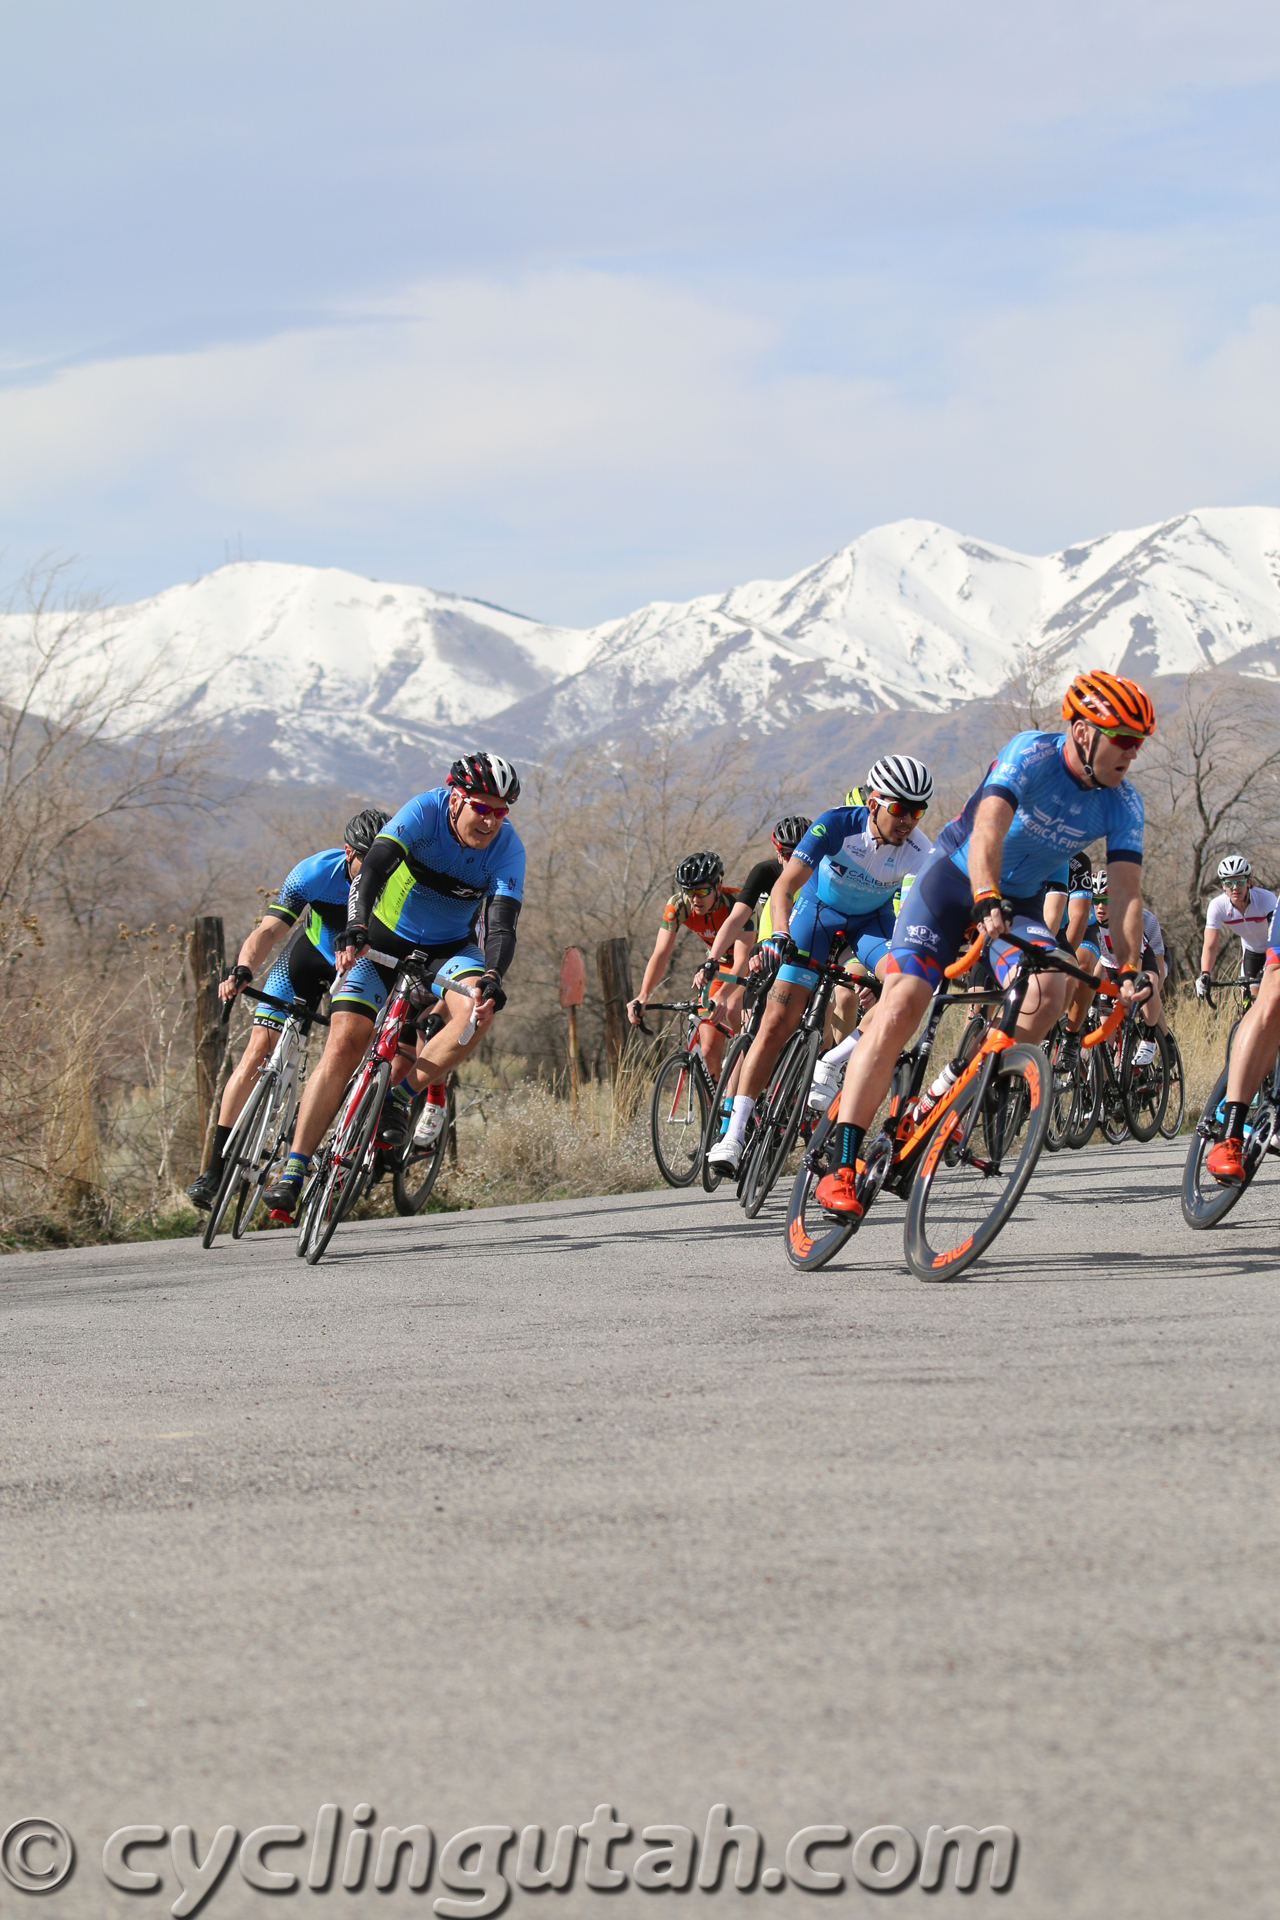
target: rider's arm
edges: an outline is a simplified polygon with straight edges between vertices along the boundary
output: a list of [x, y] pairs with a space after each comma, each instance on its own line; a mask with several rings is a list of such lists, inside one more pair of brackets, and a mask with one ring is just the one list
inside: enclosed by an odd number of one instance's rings
[[1206, 926], [1201, 957], [1201, 974], [1211, 974], [1217, 955], [1221, 939], [1221, 931], [1213, 926]]
[[1130, 860], [1121, 861], [1111, 857], [1108, 871], [1108, 904], [1111, 939], [1119, 969], [1140, 967], [1143, 948], [1143, 927], [1141, 889], [1141, 869], [1137, 862]]
[[355, 886], [349, 916], [349, 923], [368, 928], [374, 907], [391, 875], [404, 859], [404, 850], [399, 842], [380, 834], [364, 857]]
[[[1014, 807], [998, 793], [988, 793], [978, 804], [968, 848], [968, 869], [972, 891], [976, 900], [985, 895], [998, 902], [1000, 890], [1000, 873], [1004, 839], [1014, 816]], [[981, 914], [984, 919], [991, 908], [984, 907]]]
[[734, 906], [721, 927], [717, 930], [709, 951], [708, 960], [717, 964], [735, 943], [742, 938], [752, 916], [753, 905], [740, 901]]
[[487, 904], [484, 919], [483, 945], [486, 973], [503, 977], [513, 961], [516, 944], [516, 927], [521, 907], [521, 901], [504, 894], [491, 897]]
[[[269, 912], [262, 921], [246, 938], [237, 957], [236, 966], [255, 973], [268, 956], [287, 936], [292, 928], [290, 922]], [[223, 998], [234, 998], [241, 986], [232, 977], [223, 983], [220, 991]]]
[[791, 907], [795, 896], [810, 878], [813, 871], [811, 865], [794, 852], [787, 861], [770, 895], [770, 910], [772, 934], [780, 938], [788, 934]]
[[678, 927], [664, 927], [659, 930], [651, 957], [646, 966], [639, 993], [637, 997], [642, 1009], [665, 975], [669, 959], [678, 935]]

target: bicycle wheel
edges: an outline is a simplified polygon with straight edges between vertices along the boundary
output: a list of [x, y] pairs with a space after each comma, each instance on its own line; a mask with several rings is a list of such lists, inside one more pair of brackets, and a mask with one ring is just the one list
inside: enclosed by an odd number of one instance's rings
[[[835, 1130], [839, 1123], [824, 1116], [814, 1134], [791, 1189], [783, 1235], [789, 1262], [800, 1271], [811, 1272], [823, 1267], [839, 1252], [861, 1223], [860, 1219], [824, 1213], [813, 1197], [818, 1181], [835, 1166]], [[881, 1132], [868, 1144], [866, 1166], [859, 1188], [865, 1216], [891, 1165], [893, 1146], [888, 1134]]]
[[[251, 1176], [241, 1187], [231, 1228], [233, 1238], [240, 1239], [253, 1225], [264, 1203], [265, 1190], [285, 1158], [297, 1120], [297, 1103], [269, 1147], [260, 1148]], [[263, 1141], [270, 1135], [268, 1129]]]
[[1221, 1186], [1204, 1170], [1204, 1160], [1209, 1150], [1221, 1137], [1223, 1128], [1217, 1112], [1226, 1094], [1228, 1072], [1225, 1066], [1206, 1101], [1202, 1115], [1194, 1131], [1184, 1169], [1181, 1193], [1181, 1208], [1185, 1223], [1195, 1231], [1215, 1227], [1235, 1205], [1251, 1181], [1258, 1163], [1246, 1155], [1247, 1180], [1244, 1187]]
[[261, 1078], [252, 1090], [227, 1143], [222, 1179], [202, 1236], [202, 1244], [207, 1249], [212, 1247], [234, 1193], [246, 1183], [256, 1154], [256, 1142], [260, 1133], [264, 1104], [270, 1100], [272, 1089], [270, 1081]]
[[1049, 1122], [1045, 1140], [1045, 1151], [1058, 1152], [1067, 1145], [1077, 1118], [1081, 1087], [1078, 1073], [1061, 1065], [1065, 1039], [1064, 1032], [1060, 1024], [1047, 1044], [1047, 1057], [1052, 1079]]
[[[998, 1055], [984, 1099], [983, 1112], [966, 1149], [960, 1150], [960, 1137], [982, 1079], [976, 1075], [941, 1121], [918, 1169], [910, 1191], [904, 1240], [907, 1263], [917, 1278], [955, 1279], [986, 1251], [1012, 1215], [1040, 1156], [1049, 1119], [1050, 1079], [1043, 1055], [1037, 1047], [1018, 1044]], [[979, 1141], [988, 1148], [989, 1158], [974, 1150]]]
[[436, 1140], [425, 1148], [415, 1147], [413, 1133], [426, 1102], [425, 1091], [415, 1102], [410, 1118], [408, 1139], [405, 1146], [396, 1157], [392, 1172], [393, 1199], [397, 1212], [403, 1216], [411, 1216], [420, 1212], [432, 1190], [440, 1170], [448, 1143], [449, 1129], [447, 1123], [442, 1127]]
[[699, 1176], [707, 1117], [707, 1094], [689, 1050], [682, 1048], [668, 1057], [659, 1068], [651, 1104], [651, 1137], [658, 1169], [668, 1184], [679, 1189], [691, 1185]]
[[1185, 1076], [1181, 1053], [1175, 1036], [1171, 1032], [1166, 1036], [1169, 1052], [1169, 1090], [1165, 1113], [1159, 1128], [1162, 1137], [1172, 1139], [1180, 1132], [1186, 1112]]
[[1066, 1140], [1067, 1148], [1076, 1152], [1088, 1144], [1101, 1118], [1102, 1076], [1100, 1067], [1092, 1051], [1086, 1052], [1082, 1049], [1076, 1072], [1078, 1095], [1073, 1111], [1072, 1124]]
[[821, 1043], [821, 1032], [797, 1033], [789, 1043], [774, 1084], [774, 1090], [761, 1129], [760, 1144], [754, 1157], [751, 1177], [744, 1191], [742, 1204], [747, 1218], [755, 1218], [774, 1185], [792, 1147], [805, 1112], [806, 1101]]
[[[1129, 1024], [1122, 1053], [1120, 1083], [1123, 1107], [1129, 1130], [1137, 1141], [1145, 1143], [1154, 1138], [1159, 1130], [1169, 1100], [1169, 1056], [1163, 1032], [1159, 1028], [1140, 1026], [1136, 1021]], [[1134, 1055], [1144, 1039], [1151, 1039], [1156, 1045], [1156, 1058], [1145, 1066], [1136, 1065]]]
[[744, 1058], [751, 1045], [751, 1037], [741, 1032], [731, 1040], [725, 1052], [714, 1098], [709, 1109], [703, 1139], [701, 1174], [703, 1188], [708, 1193], [715, 1191], [722, 1179], [722, 1174], [708, 1164], [708, 1154], [719, 1137], [724, 1099], [739, 1061]]
[[370, 1075], [367, 1084], [339, 1122], [328, 1152], [328, 1163], [324, 1183], [310, 1204], [308, 1242], [304, 1258], [313, 1266], [324, 1253], [336, 1228], [364, 1189], [367, 1179], [366, 1161], [389, 1082], [390, 1064], [382, 1060]]

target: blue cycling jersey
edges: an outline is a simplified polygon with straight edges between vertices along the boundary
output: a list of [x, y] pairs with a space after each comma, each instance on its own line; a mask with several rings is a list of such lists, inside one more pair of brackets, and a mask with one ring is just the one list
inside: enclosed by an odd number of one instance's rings
[[306, 936], [331, 966], [335, 960], [335, 937], [347, 924], [350, 883], [347, 876], [344, 848], [340, 846], [308, 856], [293, 868], [278, 891], [277, 899], [267, 908], [267, 914], [293, 925], [305, 911], [308, 915]]
[[442, 787], [415, 796], [394, 815], [377, 838], [394, 840], [403, 850], [403, 861], [392, 873], [372, 909], [378, 921], [405, 940], [422, 945], [441, 945], [469, 933], [485, 898], [497, 895], [521, 900], [525, 866], [525, 849], [508, 819], [489, 843], [476, 849], [461, 844], [448, 822], [449, 789]]
[[904, 876], [916, 874], [933, 845], [916, 827], [901, 845], [880, 844], [871, 829], [869, 810], [864, 806], [844, 806], [827, 810], [814, 821], [793, 851], [818, 873], [806, 883], [798, 899], [815, 893], [824, 903], [850, 915], [870, 915], [893, 899]]
[[1114, 788], [1090, 787], [1075, 778], [1064, 763], [1064, 734], [1028, 731], [1012, 737], [962, 811], [940, 834], [938, 846], [967, 877], [969, 843], [979, 802], [994, 793], [1015, 809], [1003, 845], [1000, 886], [1008, 895], [1025, 900], [1056, 880], [1059, 890], [1067, 877], [1065, 855], [1079, 851], [1101, 835], [1106, 837], [1108, 859], [1141, 862], [1144, 814], [1142, 799], [1127, 779]]

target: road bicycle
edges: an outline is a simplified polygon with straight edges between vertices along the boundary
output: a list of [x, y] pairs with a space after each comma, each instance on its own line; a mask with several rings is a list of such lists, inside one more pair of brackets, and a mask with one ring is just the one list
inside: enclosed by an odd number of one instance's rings
[[[1131, 1007], [1122, 1019], [1116, 1039], [1090, 1052], [1082, 1045], [1073, 1062], [1067, 1057], [1066, 1025], [1059, 1021], [1045, 1045], [1052, 1078], [1050, 1116], [1045, 1145], [1048, 1151], [1083, 1148], [1099, 1128], [1109, 1144], [1119, 1144], [1129, 1136], [1145, 1144], [1162, 1131], [1177, 1076], [1176, 1132], [1185, 1102], [1181, 1057], [1169, 1035], [1138, 1020], [1136, 1007]], [[1098, 1028], [1099, 1014], [1092, 1006], [1082, 1031], [1085, 1039]], [[1156, 1049], [1152, 1060], [1140, 1064], [1136, 1056], [1143, 1041], [1150, 1041]]]
[[[686, 1017], [686, 1034], [680, 1045], [659, 1063], [650, 1106], [650, 1130], [656, 1163], [664, 1180], [675, 1189], [690, 1186], [698, 1179], [711, 1138], [711, 1120], [718, 1111], [717, 1087], [700, 1049], [699, 1034], [703, 1024], [714, 1024], [732, 1045], [736, 1038], [728, 1026], [713, 1016], [709, 982], [697, 1000], [668, 1003], [648, 1002], [644, 1011], [675, 1013]], [[734, 984], [745, 984], [738, 975], [721, 971], [716, 977]], [[641, 1032], [653, 1036], [643, 1018], [637, 1023]]]
[[1204, 1162], [1210, 1148], [1222, 1139], [1224, 1131], [1223, 1105], [1227, 1087], [1231, 1047], [1239, 1022], [1237, 1018], [1229, 1035], [1226, 1064], [1209, 1094], [1193, 1132], [1183, 1175], [1180, 1205], [1185, 1222], [1194, 1230], [1204, 1230], [1219, 1225], [1252, 1183], [1268, 1154], [1280, 1155], [1280, 1054], [1249, 1105], [1244, 1132], [1245, 1181], [1243, 1186], [1222, 1186], [1206, 1172]]
[[709, 1106], [703, 1135], [701, 1173], [704, 1190], [710, 1194], [718, 1188], [725, 1175], [710, 1165], [709, 1154], [727, 1125], [735, 1089], [735, 1079], [756, 1036], [763, 1015], [767, 978], [760, 974], [736, 977], [746, 986], [740, 1030], [726, 1046], [714, 1096]]
[[[1041, 949], [1010, 933], [998, 937], [1024, 955], [1007, 988], [948, 992], [947, 984], [970, 971], [988, 942], [981, 933], [968, 951], [943, 971], [920, 1038], [900, 1054], [894, 1073], [888, 1110], [881, 1130], [867, 1143], [856, 1181], [864, 1218], [882, 1187], [908, 1202], [903, 1245], [909, 1269], [920, 1279], [956, 1279], [987, 1251], [1012, 1215], [1037, 1164], [1049, 1122], [1051, 1078], [1042, 1048], [1014, 1040], [1014, 1029], [1031, 980], [1039, 971], [1054, 970], [1095, 986], [1105, 997], [1118, 998], [1119, 988], [1084, 973], [1055, 950]], [[862, 1222], [857, 1216], [825, 1214], [814, 1196], [818, 1181], [834, 1168], [838, 1103], [835, 1099], [807, 1149], [793, 1186], [784, 1230], [788, 1259], [806, 1272], [827, 1264]], [[997, 1020], [969, 1020], [961, 1049], [950, 1064], [955, 1078], [943, 1096], [922, 1112], [918, 1106], [937, 1029], [947, 1005], [977, 1006], [1001, 1001]], [[1119, 1007], [1082, 1043], [1091, 1050], [1106, 1041], [1121, 1023], [1125, 1009]]]
[[414, 1148], [413, 1132], [425, 1100], [425, 1092], [415, 1097], [408, 1122], [406, 1141], [393, 1146], [379, 1138], [382, 1109], [405, 1030], [427, 1025], [438, 1015], [438, 1005], [431, 984], [438, 967], [427, 950], [416, 948], [395, 963], [397, 972], [365, 1055], [348, 1082], [332, 1132], [316, 1155], [298, 1206], [296, 1252], [314, 1266], [326, 1250], [337, 1227], [391, 1162], [397, 1209], [402, 1212], [417, 1212], [427, 1198], [441, 1163], [448, 1134], [447, 1126], [429, 1149]]
[[[296, 997], [288, 1002], [245, 984], [242, 994], [285, 1015], [275, 1047], [263, 1065], [229, 1136], [224, 1151], [224, 1173], [202, 1234], [202, 1246], [210, 1249], [234, 1201], [230, 1233], [237, 1240], [254, 1225], [275, 1168], [286, 1153], [294, 1132], [311, 1027], [329, 1025], [328, 1019]], [[225, 1027], [235, 1001], [225, 1002], [222, 1023]]]

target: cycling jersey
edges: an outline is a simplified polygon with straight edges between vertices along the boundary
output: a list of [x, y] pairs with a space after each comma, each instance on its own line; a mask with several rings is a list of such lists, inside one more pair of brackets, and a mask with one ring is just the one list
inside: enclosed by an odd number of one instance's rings
[[663, 930], [676, 930], [684, 924], [710, 947], [739, 897], [739, 890], [734, 887], [720, 887], [710, 906], [707, 910], [696, 908], [689, 894], [682, 891], [670, 897], [663, 911], [662, 926]]
[[1240, 936], [1245, 951], [1264, 952], [1268, 944], [1268, 930], [1277, 905], [1277, 894], [1252, 886], [1243, 912], [1234, 907], [1225, 892], [1211, 900], [1207, 912], [1206, 928]]
[[[1116, 970], [1120, 964], [1111, 941], [1110, 929], [1094, 919], [1081, 943], [1097, 953], [1107, 970]], [[1162, 933], [1158, 919], [1153, 910], [1143, 907], [1143, 955], [1163, 956], [1165, 951]]]
[[340, 847], [313, 854], [294, 866], [278, 891], [277, 899], [267, 907], [266, 914], [292, 927], [303, 913], [307, 913], [305, 937], [332, 966], [335, 958], [334, 937], [347, 925], [348, 905], [351, 884], [347, 875], [344, 848]]
[[[335, 967], [307, 937], [289, 939], [267, 975], [263, 989], [265, 993], [287, 1004], [296, 998], [303, 1000], [313, 1011], [317, 1009], [324, 994], [331, 990], [335, 977]], [[282, 1029], [286, 1014], [276, 1007], [256, 1001], [253, 1024], [275, 1030]]]
[[905, 875], [917, 873], [933, 845], [916, 827], [902, 844], [880, 843], [874, 836], [867, 807], [859, 805], [828, 809], [813, 823], [795, 849], [796, 856], [818, 871], [814, 880], [807, 882], [802, 894], [816, 884], [825, 904], [841, 908], [848, 915], [870, 915], [891, 903]]
[[507, 819], [490, 841], [479, 847], [464, 846], [449, 824], [449, 789], [442, 787], [417, 795], [401, 807], [376, 838], [374, 847], [391, 840], [404, 854], [372, 904], [371, 945], [378, 947], [377, 924], [411, 945], [438, 946], [466, 939], [472, 934], [482, 903], [488, 896], [521, 900], [525, 868], [525, 848]]
[[1003, 841], [1000, 886], [1010, 898], [1027, 899], [1067, 877], [1067, 857], [1105, 834], [1108, 861], [1127, 860], [1141, 864], [1144, 814], [1142, 799], [1127, 779], [1114, 788], [1088, 786], [1071, 774], [1064, 760], [1064, 734], [1030, 731], [1017, 734], [1005, 746], [960, 814], [944, 828], [937, 844], [967, 877], [970, 839], [980, 801], [991, 794], [1004, 799], [1015, 811]]

